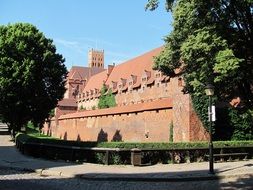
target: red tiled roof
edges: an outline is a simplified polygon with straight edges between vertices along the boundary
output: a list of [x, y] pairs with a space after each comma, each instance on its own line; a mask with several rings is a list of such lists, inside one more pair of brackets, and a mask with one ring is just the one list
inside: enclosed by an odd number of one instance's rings
[[112, 82], [110, 81], [120, 81], [121, 78], [129, 79], [131, 76], [132, 75], [136, 75], [137, 77], [137, 84], [140, 79], [144, 70], [152, 72], [151, 73], [151, 77], [154, 73], [154, 71], [152, 68], [154, 63], [153, 61], [153, 57], [158, 55], [162, 50], [163, 46], [162, 46], [135, 58], [132, 59], [116, 66], [114, 68], [112, 72], [106, 82], [108, 85]]
[[77, 104], [75, 99], [61, 99], [63, 100], [59, 101], [57, 106], [66, 106], [73, 107], [77, 107]]
[[[141, 77], [143, 73], [145, 70], [151, 72], [151, 77], [149, 81], [150, 85], [153, 81], [154, 70], [152, 69], [153, 65], [153, 57], [158, 55], [162, 50], [163, 46], [153, 50], [142, 55], [125, 62], [114, 67], [111, 73], [108, 78], [107, 71], [104, 71], [91, 77], [88, 81], [83, 91], [84, 92], [94, 89], [94, 88], [101, 89], [102, 86], [105, 81], [105, 84], [109, 86], [113, 82], [117, 82], [121, 81], [121, 77], [122, 78], [127, 80], [131, 78], [131, 74], [137, 76], [137, 81], [133, 84], [133, 88], [139, 87], [141, 83]], [[125, 83], [127, 84], [122, 88], [126, 89], [129, 83]], [[117, 92], [117, 89], [113, 89], [113, 93]]]
[[116, 107], [104, 109], [94, 110], [79, 111], [79, 112], [68, 114], [60, 116], [59, 119], [78, 118], [95, 116], [110, 115], [117, 114], [132, 113], [144, 111], [156, 110], [168, 108], [172, 108], [172, 99], [170, 98], [163, 98], [165, 99], [160, 99], [155, 101], [142, 103], [129, 105], [125, 106]]
[[99, 90], [101, 89], [103, 84], [106, 80], [108, 76], [107, 74], [107, 70], [104, 71], [93, 76], [89, 79], [84, 89], [83, 88], [83, 92], [89, 91], [95, 89], [99, 89]]
[[93, 68], [87, 67], [73, 66], [70, 70], [68, 74], [68, 78], [71, 79], [84, 79], [89, 78], [93, 75], [97, 74], [105, 70], [106, 69], [94, 67]]

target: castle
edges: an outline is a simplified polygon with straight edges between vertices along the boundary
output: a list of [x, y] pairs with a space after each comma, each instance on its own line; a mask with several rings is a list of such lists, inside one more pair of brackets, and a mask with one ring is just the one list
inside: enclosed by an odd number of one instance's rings
[[[184, 83], [180, 75], [173, 77], [165, 76], [161, 72], [152, 69], [154, 56], [156, 56], [162, 51], [163, 47], [160, 47], [118, 65], [109, 65], [107, 69], [104, 69], [104, 51], [90, 50], [88, 54], [88, 63], [89, 67], [72, 67], [69, 72], [66, 84], [67, 90], [62, 101], [59, 102], [55, 112], [55, 117], [46, 123], [43, 129], [44, 133], [66, 140], [93, 141], [113, 141], [136, 142], [168, 142], [169, 140], [175, 142], [182, 142], [208, 140], [209, 136], [195, 112], [194, 112], [189, 94], [184, 94], [182, 91]], [[116, 106], [104, 109], [98, 109], [98, 104], [101, 94], [100, 90], [104, 84], [115, 95]]]

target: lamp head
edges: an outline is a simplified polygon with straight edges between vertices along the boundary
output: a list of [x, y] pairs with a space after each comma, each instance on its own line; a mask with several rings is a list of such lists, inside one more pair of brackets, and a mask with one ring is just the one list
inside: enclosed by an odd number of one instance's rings
[[207, 96], [213, 96], [214, 94], [214, 86], [210, 84], [207, 84], [205, 87], [205, 92]]

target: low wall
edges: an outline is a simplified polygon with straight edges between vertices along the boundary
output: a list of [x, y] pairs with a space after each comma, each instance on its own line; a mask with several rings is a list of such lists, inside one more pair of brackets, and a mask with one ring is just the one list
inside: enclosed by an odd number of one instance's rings
[[162, 110], [146, 111], [142, 112], [121, 114], [98, 116], [87, 117], [79, 118], [59, 119], [59, 125], [56, 132], [55, 136], [62, 139], [68, 140], [91, 141], [119, 141], [142, 142], [168, 142], [170, 130], [169, 129], [169, 125], [172, 119], [172, 109], [166, 109]]
[[63, 115], [59, 118], [46, 123], [44, 127], [43, 132], [59, 138], [67, 140], [90, 141], [114, 141], [137, 142], [168, 142], [170, 134], [170, 124], [172, 121], [172, 103], [171, 99], [167, 98], [155, 101], [131, 105], [98, 110], [81, 111], [71, 114]]
[[[181, 95], [182, 97], [177, 98], [181, 101], [174, 101], [172, 107], [172, 100], [169, 98], [161, 99], [154, 101], [124, 106], [105, 109], [80, 111], [72, 114], [63, 115], [46, 123], [43, 130], [44, 133], [66, 140], [89, 141], [108, 142], [113, 141], [136, 142], [169, 142], [170, 138], [170, 132], [172, 132], [173, 142], [186, 142], [193, 141], [208, 140], [208, 134], [202, 125], [196, 114], [194, 112], [190, 103], [190, 97], [185, 95]], [[173, 129], [170, 128], [173, 123]]]

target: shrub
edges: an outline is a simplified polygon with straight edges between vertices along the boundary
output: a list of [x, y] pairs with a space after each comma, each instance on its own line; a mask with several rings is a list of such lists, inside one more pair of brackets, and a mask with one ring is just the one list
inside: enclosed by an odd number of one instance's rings
[[101, 164], [105, 164], [105, 154], [100, 152], [96, 152], [95, 155], [96, 163]]
[[253, 121], [252, 112], [249, 110], [247, 110], [231, 108], [229, 110], [229, 114], [231, 125], [233, 128], [233, 133], [231, 139], [232, 140], [252, 140], [253, 138]]
[[[112, 148], [120, 148], [116, 151], [110, 151], [109, 156], [109, 164], [130, 164], [131, 157], [131, 153], [130, 149], [134, 148], [138, 148], [142, 150], [142, 164], [153, 164], [160, 163], [164, 164], [171, 163], [198, 162], [207, 161], [208, 147], [208, 142], [176, 143], [136, 143], [114, 142], [105, 142], [101, 143], [93, 142], [86, 142], [68, 141], [56, 139], [52, 139], [51, 137], [36, 137], [32, 135], [23, 134], [19, 133], [16, 137], [16, 142], [18, 147], [22, 146], [21, 142], [25, 142], [26, 155], [27, 154], [37, 157], [42, 157], [50, 159], [56, 159], [76, 161], [76, 160], [94, 163], [105, 164], [105, 152], [101, 152], [101, 150], [97, 150], [87, 149], [89, 147]], [[219, 154], [222, 148], [226, 152], [248, 152], [252, 157], [253, 151], [253, 141], [214, 141], [214, 154]], [[79, 149], [72, 150], [73, 147], [84, 147], [85, 149]], [[44, 146], [40, 146], [42, 142]]]

